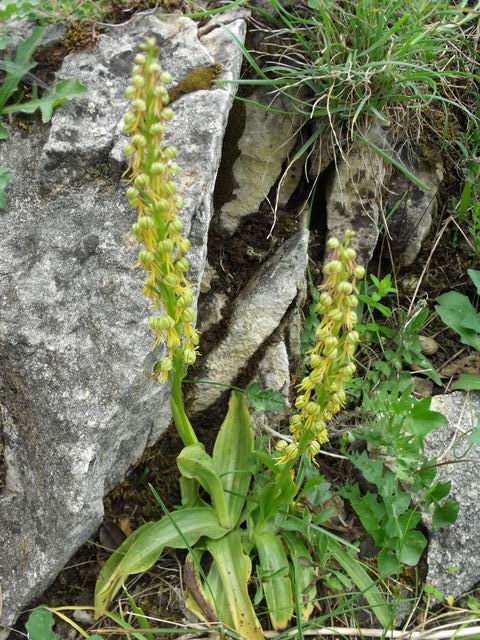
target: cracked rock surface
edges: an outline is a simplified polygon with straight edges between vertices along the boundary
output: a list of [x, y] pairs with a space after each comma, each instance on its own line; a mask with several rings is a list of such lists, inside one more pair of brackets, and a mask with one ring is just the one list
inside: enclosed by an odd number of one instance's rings
[[[446, 596], [458, 597], [472, 589], [480, 580], [480, 493], [478, 463], [480, 456], [480, 445], [472, 445], [469, 449], [468, 434], [477, 424], [480, 414], [480, 393], [468, 393], [458, 391], [445, 395], [435, 396], [432, 401], [431, 409], [445, 414], [449, 424], [430, 433], [426, 439], [426, 454], [440, 462], [454, 462], [439, 466], [437, 479], [443, 482], [451, 481], [451, 492], [449, 498], [456, 499], [460, 506], [458, 518], [453, 525], [430, 533], [430, 537], [427, 560], [428, 568], [427, 583], [432, 585]], [[424, 515], [424, 522], [428, 526], [430, 522], [429, 517]]]
[[[160, 64], [172, 74], [174, 85], [193, 69], [223, 63], [221, 79], [237, 79], [242, 59], [237, 47], [220, 27], [200, 38], [195, 23], [184, 17], [142, 17], [100, 37], [95, 49], [68, 55], [57, 77], [77, 78], [89, 88], [85, 96], [66, 105], [54, 116], [51, 126], [34, 126], [28, 134], [16, 131], [0, 147], [0, 164], [12, 170], [8, 209], [0, 213], [0, 396], [4, 478], [0, 485], [0, 586], [3, 597], [0, 625], [12, 625], [20, 611], [41, 594], [75, 550], [94, 532], [103, 517], [102, 498], [141, 456], [146, 445], [158, 439], [170, 422], [169, 389], [150, 382], [152, 340], [146, 328], [147, 307], [141, 291], [142, 273], [131, 269], [136, 252], [128, 236], [135, 214], [126, 207], [125, 184], [118, 178], [122, 170], [120, 122], [127, 106], [123, 96], [139, 41], [154, 34], [161, 47]], [[180, 189], [186, 198], [182, 218], [190, 238], [193, 279], [198, 286], [205, 265], [207, 236], [212, 212], [211, 201], [234, 84], [220, 88], [192, 91], [172, 103], [175, 117], [167, 142], [179, 146]], [[244, 39], [246, 23], [239, 18], [228, 25], [239, 40]]]

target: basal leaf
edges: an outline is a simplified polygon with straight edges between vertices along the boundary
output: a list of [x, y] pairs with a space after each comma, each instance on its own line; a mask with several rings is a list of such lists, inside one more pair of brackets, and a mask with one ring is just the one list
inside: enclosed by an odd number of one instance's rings
[[53, 632], [54, 621], [54, 617], [51, 611], [43, 607], [40, 607], [33, 610], [30, 614], [25, 626], [30, 640], [59, 640], [57, 634]]
[[5, 208], [7, 204], [7, 200], [6, 189], [10, 180], [10, 174], [9, 170], [4, 167], [0, 167], [0, 210]]
[[398, 556], [401, 562], [409, 566], [416, 566], [427, 544], [427, 541], [425, 537], [421, 532], [414, 530], [409, 530], [405, 535], [400, 544]]
[[196, 443], [183, 448], [177, 459], [177, 465], [183, 477], [196, 480], [210, 496], [213, 502], [220, 524], [227, 529], [231, 528], [232, 524], [227, 501], [222, 482], [215, 469], [213, 460], [205, 451], [203, 444]]
[[267, 605], [269, 617], [274, 630], [284, 630], [292, 617], [294, 608], [291, 580], [289, 574], [289, 564], [281, 538], [277, 534], [265, 530], [254, 535], [254, 541], [258, 551], [260, 575]]
[[39, 99], [33, 99], [29, 101], [8, 106], [3, 109], [3, 113], [33, 113], [39, 109], [42, 114], [42, 121], [45, 123], [50, 120], [54, 109], [60, 106], [67, 100], [83, 95], [88, 89], [77, 80], [66, 80], [58, 83], [55, 87], [53, 93], [47, 92]]
[[103, 568], [97, 581], [95, 596], [95, 614], [97, 618], [104, 613], [123, 582], [128, 576], [146, 571], [157, 561], [165, 547], [176, 548], [185, 548], [196, 543], [202, 536], [215, 539], [225, 535], [226, 529], [220, 526], [217, 515], [213, 509], [205, 507], [178, 509], [156, 522], [145, 524], [119, 547]]
[[0, 140], [4, 140], [8, 138], [9, 134], [9, 132], [7, 128], [3, 125], [0, 122]]
[[237, 391], [233, 391], [230, 398], [228, 411], [216, 439], [212, 456], [214, 467], [221, 480], [225, 492], [225, 496], [232, 526], [236, 525], [243, 509], [251, 480], [253, 465], [253, 429], [244, 394]]

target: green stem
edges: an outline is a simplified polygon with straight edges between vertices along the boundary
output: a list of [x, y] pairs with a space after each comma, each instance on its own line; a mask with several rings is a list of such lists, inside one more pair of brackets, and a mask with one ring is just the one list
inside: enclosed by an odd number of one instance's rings
[[170, 400], [174, 422], [178, 433], [184, 445], [187, 446], [199, 441], [190, 422], [185, 412], [182, 391], [182, 381], [184, 377], [184, 368], [182, 360], [178, 356], [175, 357], [171, 374], [171, 383], [172, 391]]

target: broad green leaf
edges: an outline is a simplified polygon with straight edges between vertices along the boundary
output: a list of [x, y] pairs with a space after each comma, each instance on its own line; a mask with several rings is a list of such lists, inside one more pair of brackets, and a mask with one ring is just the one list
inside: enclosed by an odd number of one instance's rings
[[207, 577], [208, 587], [204, 587], [204, 592], [207, 599], [215, 609], [218, 619], [231, 628], [233, 628], [234, 623], [231, 615], [225, 590], [222, 583], [219, 570], [216, 562], [213, 560]]
[[159, 558], [165, 547], [182, 549], [194, 544], [203, 536], [210, 538], [218, 538], [226, 534], [226, 529], [220, 526], [217, 515], [213, 509], [206, 507], [186, 508], [175, 511], [156, 522], [145, 524], [123, 543], [103, 567], [96, 584], [95, 599], [95, 614], [97, 618], [103, 615], [123, 582], [129, 575], [141, 573], [148, 570]]
[[256, 616], [248, 591], [248, 585], [251, 573], [251, 561], [248, 555], [244, 552], [242, 542], [240, 530], [235, 530], [217, 540], [208, 540], [206, 545], [217, 566], [234, 629], [239, 633], [241, 637], [250, 640], [263, 640], [264, 636], [259, 622]]
[[470, 443], [473, 444], [480, 444], [480, 420], [477, 420], [477, 422], [473, 429], [470, 433], [468, 438]]
[[427, 397], [417, 402], [406, 418], [404, 424], [405, 428], [422, 441], [426, 435], [435, 429], [447, 424], [448, 421], [444, 415], [438, 412], [430, 410], [431, 398]]
[[253, 464], [253, 429], [244, 394], [237, 391], [233, 391], [230, 398], [228, 411], [216, 439], [212, 456], [214, 467], [223, 485], [226, 501], [230, 515], [231, 526], [236, 526], [244, 506], [251, 480]]
[[42, 115], [42, 122], [46, 123], [50, 120], [54, 109], [63, 104], [66, 100], [82, 96], [88, 89], [77, 80], [66, 80], [58, 83], [55, 87], [53, 93], [47, 92], [39, 99], [33, 99], [27, 102], [11, 105], [3, 109], [3, 113], [33, 113], [40, 108]]
[[52, 612], [42, 607], [40, 607], [33, 610], [30, 614], [25, 626], [30, 640], [59, 640], [57, 634], [53, 632], [54, 618]]
[[8, 138], [9, 134], [9, 130], [3, 125], [0, 122], [0, 140], [4, 140]]
[[359, 560], [355, 558], [342, 548], [340, 544], [333, 540], [329, 539], [329, 545], [332, 555], [345, 572], [358, 588], [370, 606], [373, 614], [375, 615], [384, 629], [390, 629], [392, 624], [393, 618], [392, 611], [382, 591], [379, 587], [372, 579], [364, 568]]
[[284, 630], [292, 618], [294, 607], [288, 559], [281, 539], [277, 534], [267, 531], [254, 534], [254, 541], [258, 552], [260, 575], [267, 605], [269, 617], [273, 628], [278, 631]]
[[461, 374], [456, 382], [452, 386], [452, 390], [480, 390], [480, 376], [473, 374]]
[[452, 524], [457, 521], [460, 504], [454, 500], [448, 500], [442, 505], [435, 505], [432, 521], [432, 526], [433, 530], [444, 528]]
[[296, 592], [296, 599], [301, 601], [300, 620], [304, 622], [308, 621], [313, 611], [315, 602], [317, 598], [317, 577], [316, 566], [309, 550], [302, 540], [298, 535], [285, 534], [284, 536], [289, 549], [290, 557], [293, 568], [293, 586]]
[[462, 324], [465, 319], [474, 317], [477, 313], [475, 309], [467, 297], [456, 292], [449, 292], [440, 296], [437, 300], [436, 310], [444, 323], [458, 333], [462, 342], [480, 351], [480, 336], [478, 332]]
[[254, 410], [273, 413], [277, 413], [281, 411], [285, 408], [285, 399], [281, 393], [270, 388], [264, 389], [257, 383], [252, 383], [246, 388], [247, 399], [249, 404]]
[[480, 295], [480, 271], [474, 270], [472, 269], [468, 269], [467, 272], [470, 277], [476, 288], [477, 294]]
[[189, 479], [197, 480], [199, 483], [212, 499], [220, 524], [227, 529], [232, 528], [232, 523], [222, 482], [215, 470], [213, 459], [206, 452], [202, 443], [196, 443], [183, 448], [177, 459], [177, 465], [182, 475]]
[[401, 562], [409, 566], [416, 566], [427, 544], [427, 541], [425, 537], [421, 532], [414, 530], [409, 530], [405, 535], [400, 545], [398, 556]]
[[383, 548], [378, 555], [378, 568], [382, 577], [386, 577], [391, 575], [398, 574], [401, 570], [401, 564], [392, 550], [387, 548]]
[[18, 71], [12, 72], [8, 72], [3, 82], [0, 86], [0, 111], [5, 113], [4, 108], [6, 104], [17, 88], [22, 76], [28, 72], [32, 68], [37, 64], [34, 62], [30, 62], [32, 55], [43, 37], [46, 28], [37, 26], [32, 31], [31, 35], [20, 43], [17, 47], [14, 63]]

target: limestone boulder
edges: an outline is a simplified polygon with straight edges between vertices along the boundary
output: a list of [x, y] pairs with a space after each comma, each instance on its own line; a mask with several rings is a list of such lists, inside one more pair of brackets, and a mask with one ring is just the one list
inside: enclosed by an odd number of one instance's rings
[[[236, 45], [220, 27], [200, 38], [196, 23], [180, 15], [161, 20], [150, 14], [102, 35], [94, 49], [68, 55], [58, 74], [58, 78], [77, 78], [89, 88], [84, 97], [63, 106], [49, 126], [34, 125], [28, 134], [12, 129], [10, 139], [0, 145], [0, 164], [12, 170], [8, 208], [0, 214], [0, 402], [2, 406], [0, 482], [0, 587], [2, 594], [0, 625], [11, 626], [20, 611], [41, 594], [75, 550], [88, 538], [103, 519], [102, 498], [140, 458], [146, 445], [156, 441], [170, 423], [169, 388], [150, 381], [152, 339], [146, 328], [147, 307], [141, 292], [142, 274], [132, 268], [137, 250], [132, 246], [129, 230], [135, 214], [126, 207], [120, 127], [127, 105], [123, 95], [139, 42], [147, 36], [155, 36], [161, 47], [161, 65], [172, 74], [174, 86], [193, 70], [215, 65], [219, 78], [237, 79], [242, 57]], [[190, 91], [172, 103], [175, 116], [167, 140], [179, 147], [180, 188], [186, 203], [182, 214], [191, 242], [192, 276], [197, 286], [204, 270], [212, 196], [234, 84]], [[228, 26], [241, 41], [246, 33], [244, 20], [235, 20]], [[222, 60], [215, 59], [215, 51], [221, 51]]]

